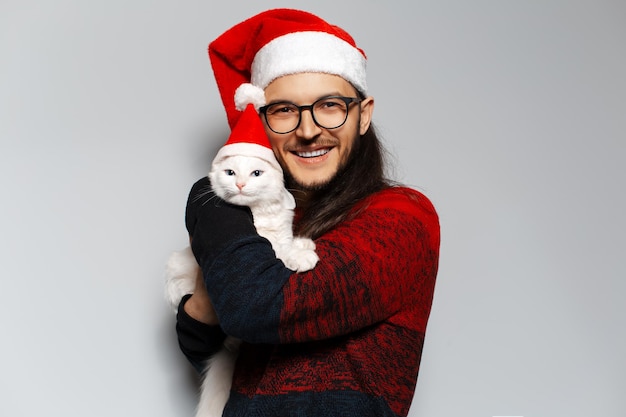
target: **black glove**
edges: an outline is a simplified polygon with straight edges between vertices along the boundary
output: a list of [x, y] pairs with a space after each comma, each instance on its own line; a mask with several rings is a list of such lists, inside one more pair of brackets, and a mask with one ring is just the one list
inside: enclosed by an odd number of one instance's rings
[[235, 241], [248, 236], [258, 236], [255, 229], [251, 212], [247, 206], [240, 206], [229, 204], [214, 194], [208, 177], [204, 177], [195, 183], [190, 192], [187, 203], [185, 220], [187, 229], [191, 237], [191, 247], [196, 259], [201, 267], [205, 266], [207, 262], [211, 262], [222, 250]]

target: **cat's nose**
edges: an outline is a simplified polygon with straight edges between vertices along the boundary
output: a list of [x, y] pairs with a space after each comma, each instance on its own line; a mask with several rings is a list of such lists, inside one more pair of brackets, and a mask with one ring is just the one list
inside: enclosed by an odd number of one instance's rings
[[245, 185], [245, 184], [240, 183], [236, 183], [237, 188], [241, 191]]

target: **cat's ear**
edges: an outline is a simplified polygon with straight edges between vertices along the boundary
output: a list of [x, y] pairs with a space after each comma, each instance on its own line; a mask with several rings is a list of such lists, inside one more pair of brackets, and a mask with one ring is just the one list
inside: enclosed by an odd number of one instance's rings
[[293, 196], [290, 192], [285, 189], [283, 191], [283, 205], [287, 208], [292, 210], [295, 209], [296, 205], [295, 200]]

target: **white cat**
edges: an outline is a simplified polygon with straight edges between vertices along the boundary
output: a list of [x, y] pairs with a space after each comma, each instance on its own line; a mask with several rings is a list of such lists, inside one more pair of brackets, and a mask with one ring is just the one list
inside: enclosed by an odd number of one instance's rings
[[[248, 206], [252, 212], [254, 223], [258, 233], [270, 241], [277, 256], [290, 269], [300, 272], [312, 269], [319, 259], [314, 250], [316, 244], [309, 238], [293, 237], [292, 225], [296, 201], [284, 186], [283, 173], [264, 159], [252, 156], [234, 155], [214, 162], [208, 175], [216, 195], [231, 204]], [[235, 364], [240, 343], [238, 339], [228, 336], [225, 341], [223, 348], [209, 360], [206, 367], [196, 417], [221, 416], [230, 392]], [[166, 295], [170, 303], [176, 308], [184, 295], [193, 293], [196, 279], [202, 279], [199, 267], [189, 246], [181, 251], [174, 252], [168, 260], [166, 268]]]

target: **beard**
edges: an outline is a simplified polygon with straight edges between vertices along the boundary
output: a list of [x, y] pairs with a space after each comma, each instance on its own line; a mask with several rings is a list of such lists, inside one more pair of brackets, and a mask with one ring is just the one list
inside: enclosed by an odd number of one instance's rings
[[309, 194], [316, 194], [324, 191], [333, 186], [338, 178], [341, 178], [342, 175], [353, 162], [360, 146], [360, 140], [361, 136], [358, 129], [358, 123], [354, 135], [354, 140], [352, 140], [352, 146], [349, 151], [347, 157], [340, 162], [336, 172], [331, 176], [329, 178], [312, 183], [304, 183], [296, 178], [286, 169], [284, 169], [285, 184], [289, 190]]
[[286, 185], [289, 190], [307, 193], [320, 191], [325, 189], [327, 185], [333, 181], [337, 176], [341, 170], [341, 166], [340, 168], [331, 178], [314, 183], [308, 183], [306, 184], [293, 177], [289, 172], [285, 172], [285, 181]]
[[312, 183], [304, 183], [296, 178], [287, 170], [284, 171], [285, 182], [288, 189], [299, 193], [314, 194], [318, 194], [322, 193], [328, 189], [337, 186], [341, 181], [343, 174], [350, 169], [353, 164], [360, 147], [360, 135], [357, 129], [353, 142], [353, 144], [346, 158], [340, 162], [336, 172], [331, 177]]

